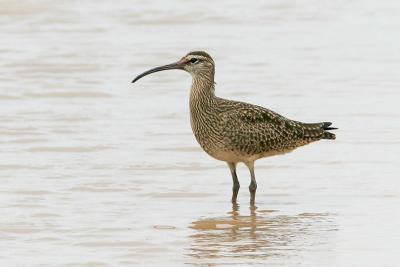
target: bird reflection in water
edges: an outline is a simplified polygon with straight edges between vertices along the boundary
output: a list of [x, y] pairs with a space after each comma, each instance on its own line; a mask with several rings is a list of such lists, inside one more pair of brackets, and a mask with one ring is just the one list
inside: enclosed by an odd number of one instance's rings
[[[232, 260], [240, 258], [240, 262], [243, 263], [243, 259], [247, 259], [256, 262], [261, 259], [265, 259], [272, 256], [289, 256], [289, 254], [296, 254], [296, 250], [302, 249], [306, 246], [312, 246], [313, 242], [321, 242], [320, 234], [324, 240], [325, 238], [323, 233], [335, 227], [328, 214], [322, 213], [304, 213], [297, 215], [282, 215], [279, 211], [271, 210], [257, 210], [256, 206], [250, 206], [249, 215], [241, 215], [239, 211], [239, 204], [233, 204], [232, 210], [228, 212], [229, 216], [203, 219], [192, 222], [191, 228], [196, 232], [191, 236], [191, 245], [188, 254], [191, 258], [202, 259], [202, 261], [232, 258]], [[320, 232], [321, 229], [325, 231]]]

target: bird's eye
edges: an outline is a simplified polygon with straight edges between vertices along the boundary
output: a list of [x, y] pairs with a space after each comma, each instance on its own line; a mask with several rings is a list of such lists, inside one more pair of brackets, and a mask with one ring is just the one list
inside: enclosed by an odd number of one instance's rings
[[191, 58], [189, 62], [193, 64], [197, 63], [200, 61], [198, 59], [194, 58], [192, 58], [192, 60]]

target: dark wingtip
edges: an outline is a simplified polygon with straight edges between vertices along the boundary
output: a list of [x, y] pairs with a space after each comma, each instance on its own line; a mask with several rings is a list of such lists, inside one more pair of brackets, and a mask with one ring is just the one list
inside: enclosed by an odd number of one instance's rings
[[340, 128], [332, 127], [326, 127], [328, 128], [324, 128], [324, 130], [336, 130]]
[[326, 130], [335, 130], [339, 128], [333, 127], [328, 127], [333, 124], [331, 123], [333, 122], [324, 122], [323, 125], [323, 129]]

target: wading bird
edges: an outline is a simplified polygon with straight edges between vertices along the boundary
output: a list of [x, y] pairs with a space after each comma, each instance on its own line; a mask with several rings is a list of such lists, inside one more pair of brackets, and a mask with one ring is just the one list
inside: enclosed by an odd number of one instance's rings
[[184, 70], [192, 75], [192, 84], [190, 94], [190, 114], [192, 130], [198, 142], [204, 151], [217, 160], [225, 161], [229, 167], [233, 181], [232, 203], [236, 203], [240, 185], [236, 173], [236, 164], [242, 162], [248, 167], [251, 177], [251, 182], [249, 186], [250, 196], [250, 203], [254, 205], [257, 186], [254, 170], [254, 163], [257, 159], [290, 152], [296, 148], [321, 139], [335, 139], [335, 135], [327, 131], [337, 129], [330, 126], [332, 122], [304, 123], [288, 119], [266, 108], [242, 102], [229, 100], [217, 97], [214, 92], [215, 88], [214, 76], [215, 70], [215, 64], [210, 55], [202, 51], [195, 51], [189, 53], [178, 61], [174, 63], [151, 69], [137, 76], [132, 83], [149, 74], [161, 71], [175, 69]]

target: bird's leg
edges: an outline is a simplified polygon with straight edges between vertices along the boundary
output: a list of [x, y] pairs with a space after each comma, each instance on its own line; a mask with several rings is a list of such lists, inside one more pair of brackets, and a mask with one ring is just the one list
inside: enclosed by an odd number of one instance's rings
[[254, 205], [255, 201], [255, 197], [256, 193], [257, 185], [254, 172], [254, 161], [246, 163], [246, 164], [250, 171], [251, 177], [251, 182], [249, 186], [249, 190], [251, 195], [250, 202], [251, 205]]
[[236, 171], [236, 163], [228, 162], [228, 165], [230, 169], [232, 177], [233, 182], [232, 193], [232, 203], [237, 203], [237, 197], [240, 186], [237, 176]]

